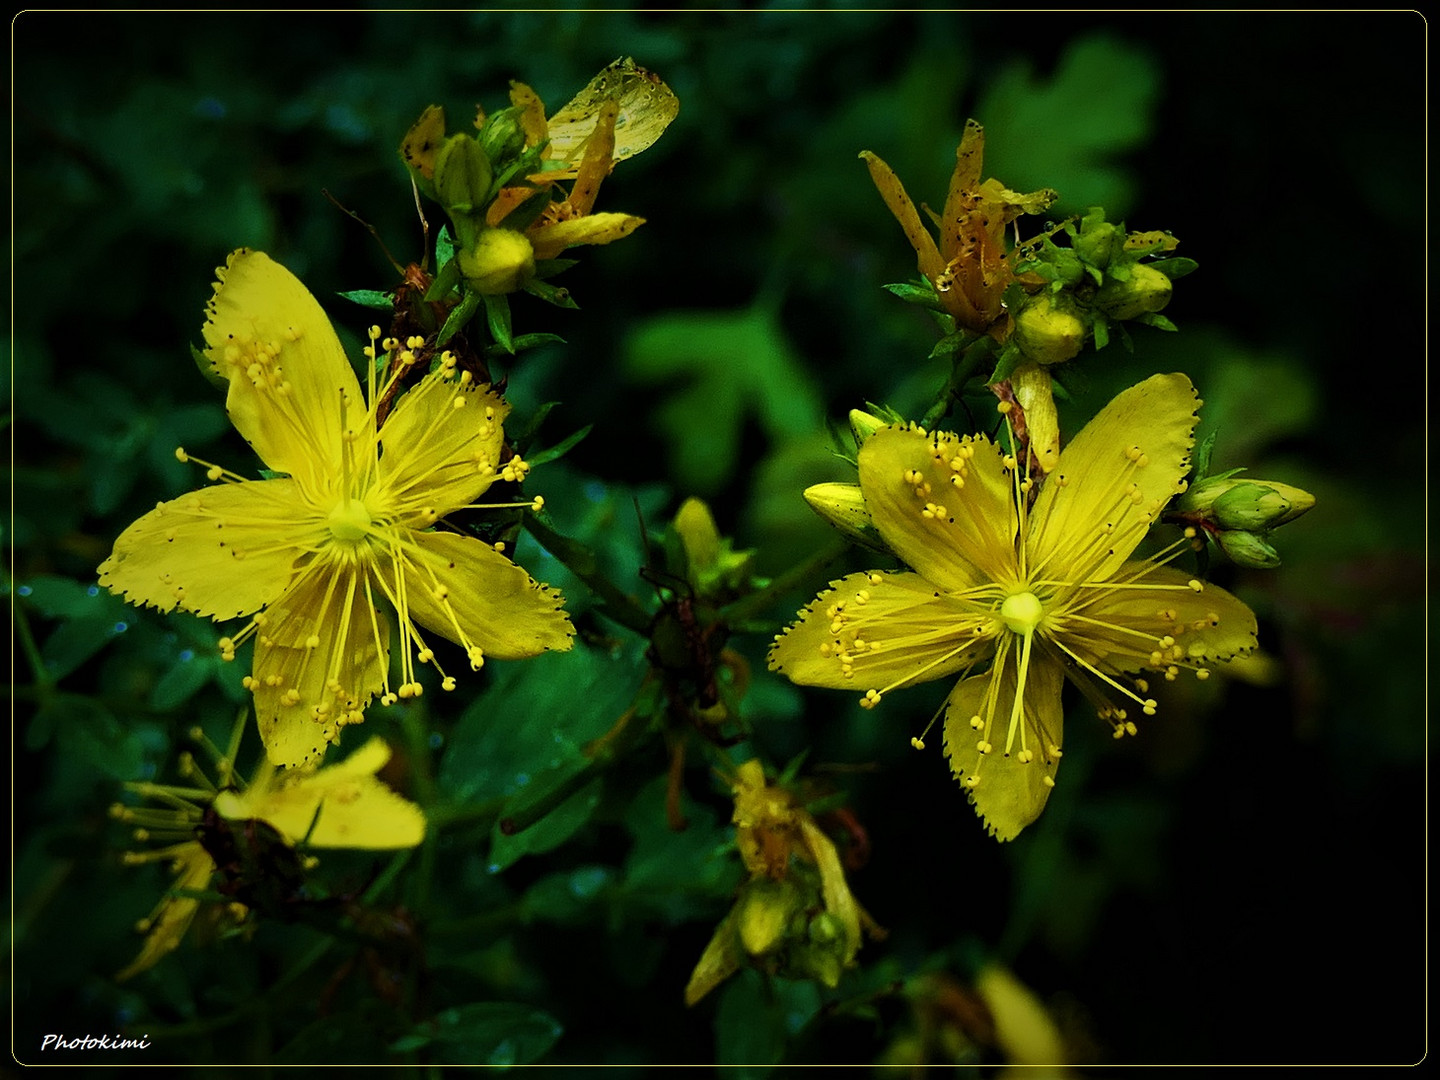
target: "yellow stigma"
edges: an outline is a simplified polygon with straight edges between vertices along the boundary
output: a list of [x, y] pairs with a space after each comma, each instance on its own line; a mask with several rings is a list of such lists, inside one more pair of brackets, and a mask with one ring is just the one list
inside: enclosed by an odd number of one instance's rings
[[1000, 619], [1016, 635], [1027, 636], [1032, 633], [1044, 618], [1044, 609], [1039, 600], [1032, 592], [1015, 593], [1006, 598], [1000, 607]]
[[336, 505], [329, 515], [327, 524], [332, 534], [337, 540], [353, 542], [357, 542], [365, 537], [372, 521], [369, 511], [363, 502], [357, 499], [350, 499]]

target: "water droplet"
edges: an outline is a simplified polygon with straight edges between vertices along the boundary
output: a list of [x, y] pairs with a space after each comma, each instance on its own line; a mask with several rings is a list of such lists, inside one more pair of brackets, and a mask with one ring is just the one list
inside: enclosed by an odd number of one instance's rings
[[23, 597], [31, 595], [32, 591], [31, 587], [27, 585], [20, 585], [17, 590], [18, 594]]
[[187, 663], [193, 660], [195, 654], [193, 649], [188, 649], [188, 648], [181, 651], [178, 658], [183, 663]]
[[97, 585], [92, 585], [87, 588], [86, 593], [88, 597], [95, 597], [99, 595], [99, 589]]
[[124, 632], [128, 629], [128, 624], [124, 621], [117, 621], [113, 626], [111, 630], [111, 634], [120, 634]]
[[438, 732], [431, 732], [427, 740], [428, 747], [433, 750], [441, 748], [444, 744], [444, 736]]

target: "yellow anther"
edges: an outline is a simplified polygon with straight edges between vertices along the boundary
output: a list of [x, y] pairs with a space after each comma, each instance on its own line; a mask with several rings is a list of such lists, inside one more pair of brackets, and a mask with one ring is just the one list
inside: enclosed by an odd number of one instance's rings
[[187, 463], [189, 459], [187, 453], [183, 447], [176, 447], [174, 453], [176, 460], [182, 463]]
[[1204, 585], [1197, 579], [1190, 579], [1187, 584], [1194, 592], [1199, 593], [1203, 591]]
[[1033, 760], [1034, 756], [1033, 752], [1028, 749], [1022, 749], [1017, 755], [1017, 760], [1022, 764], [1028, 764]]
[[925, 742], [920, 738], [912, 735], [910, 742], [913, 748], [917, 750], [925, 750]]
[[447, 691], [452, 691], [456, 689], [457, 683], [456, 679], [452, 676], [445, 676], [442, 681], [442, 690]]
[[1208, 679], [1211, 673], [1209, 669], [1203, 668], [1198, 668], [1195, 673], [1197, 679], [1202, 681]]
[[1000, 414], [1005, 415], [1012, 411], [1013, 406], [1012, 402], [1005, 400], [1000, 400], [997, 404], [996, 409]]
[[307, 649], [314, 649], [318, 647], [320, 643], [320, 637], [316, 634], [311, 634], [306, 639], [304, 644]]
[[973, 730], [981, 730], [984, 726], [984, 720], [978, 715], [972, 715], [969, 721], [969, 724]]
[[979, 776], [975, 774], [971, 774], [964, 779], [963, 783], [968, 787], [973, 789], [978, 786], [980, 780]]
[[982, 739], [976, 743], [976, 748], [980, 754], [989, 754], [993, 749], [993, 744], [987, 740]]
[[543, 496], [536, 495], [532, 501], [531, 508], [533, 512], [538, 512], [543, 509], [545, 502]]
[[1043, 784], [1048, 788], [1055, 788], [1055, 781], [1053, 777], [1047, 774], [1042, 779]]

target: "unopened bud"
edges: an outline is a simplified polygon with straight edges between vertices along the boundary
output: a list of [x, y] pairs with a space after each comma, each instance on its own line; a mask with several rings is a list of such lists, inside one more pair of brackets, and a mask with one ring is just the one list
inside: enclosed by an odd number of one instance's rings
[[1135, 264], [1129, 268], [1129, 276], [1124, 280], [1110, 278], [1096, 294], [1095, 303], [1100, 310], [1116, 320], [1128, 320], [1143, 314], [1161, 311], [1170, 301], [1173, 289], [1171, 281], [1163, 272], [1147, 264]]
[[520, 119], [521, 109], [512, 107], [498, 111], [487, 118], [481, 126], [478, 135], [479, 143], [492, 163], [499, 165], [507, 165], [525, 149], [525, 134]]
[[435, 156], [434, 183], [438, 199], [449, 213], [469, 214], [482, 208], [489, 196], [492, 177], [491, 163], [475, 139], [464, 132], [448, 137]]
[[1211, 508], [1212, 519], [1224, 529], [1252, 530], [1273, 528], [1299, 517], [1314, 505], [1314, 496], [1298, 488], [1270, 481], [1250, 481], [1238, 483], [1216, 498]]
[[1081, 230], [1073, 241], [1073, 249], [1086, 264], [1104, 270], [1124, 247], [1124, 236], [1116, 225], [1103, 220], [1103, 211], [1092, 210], [1082, 222]]
[[1215, 478], [1202, 481], [1194, 485], [1175, 502], [1175, 508], [1181, 512], [1204, 516], [1224, 529], [1256, 530], [1273, 528], [1293, 520], [1312, 508], [1316, 499], [1308, 491], [1276, 481], [1229, 478]]
[[804, 497], [811, 507], [852, 542], [878, 552], [889, 552], [888, 548], [873, 522], [861, 488], [858, 484], [831, 482], [811, 486], [805, 490]]
[[458, 257], [461, 272], [471, 287], [482, 295], [498, 295], [517, 291], [529, 281], [535, 272], [534, 249], [529, 239], [518, 231], [496, 228], [482, 230], [471, 246], [461, 251]]
[[868, 412], [858, 409], [851, 409], [849, 415], [849, 424], [857, 444], [862, 443], [882, 427], [887, 426], [887, 421]]
[[1022, 306], [1015, 318], [1013, 340], [1027, 358], [1042, 365], [1058, 364], [1075, 357], [1082, 349], [1088, 330], [1087, 324], [1074, 301], [1064, 294], [1046, 292], [1033, 297]]
[[774, 950], [784, 939], [787, 928], [801, 901], [797, 891], [784, 883], [769, 880], [763, 877], [748, 883], [736, 908], [736, 925], [743, 948], [751, 956], [762, 956]]
[[1219, 545], [1232, 562], [1244, 567], [1256, 569], [1270, 569], [1280, 565], [1281, 560], [1277, 551], [1261, 536], [1255, 533], [1242, 530], [1230, 530], [1217, 533], [1216, 538]]

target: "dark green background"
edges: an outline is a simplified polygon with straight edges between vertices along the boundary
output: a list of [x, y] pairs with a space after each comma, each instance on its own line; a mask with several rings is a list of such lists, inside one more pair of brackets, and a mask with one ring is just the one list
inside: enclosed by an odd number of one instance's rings
[[[596, 429], [562, 465], [531, 477], [565, 527], [633, 537], [632, 486], [657, 530], [687, 492], [709, 497], [722, 526], [774, 573], [824, 536], [798, 497], [803, 484], [844, 474], [826, 452], [821, 424], [868, 399], [918, 411], [944, 374], [923, 360], [934, 338], [925, 319], [878, 288], [913, 274], [913, 257], [855, 156], [869, 148], [892, 164], [917, 201], [941, 202], [962, 123], [974, 114], [990, 132], [985, 172], [1020, 190], [1057, 186], [1067, 214], [1098, 201], [1134, 228], [1170, 228], [1202, 269], [1179, 284], [1169, 312], [1181, 334], [1138, 333], [1133, 358], [1117, 345], [1076, 365], [1075, 419], [1148, 371], [1186, 370], [1207, 400], [1203, 424], [1221, 429], [1216, 462], [1311, 488], [1320, 505], [1277, 537], [1286, 563], [1274, 573], [1217, 572], [1255, 607], [1282, 679], [1168, 702], [1136, 741], [1110, 746], [1102, 725], [1073, 710], [1065, 779], [1041, 824], [1003, 849], [986, 838], [934, 751], [916, 756], [906, 745], [944, 693], [930, 685], [866, 715], [845, 695], [798, 693], [756, 677], [755, 743], [775, 762], [813, 745], [811, 761], [875, 765], [845, 783], [875, 852], [852, 886], [891, 938], [865, 947], [852, 993], [937, 965], [962, 976], [976, 955], [999, 955], [1080, 1033], [1081, 1055], [1094, 1062], [1414, 1062], [1424, 1054], [1426, 563], [1424, 21], [1415, 13], [1172, 16], [818, 12], [184, 15], [22, 14], [13, 24], [13, 581], [45, 584], [24, 615], [70, 698], [45, 713], [22, 657], [15, 666], [14, 1051], [21, 1061], [51, 1063], [38, 1038], [213, 1016], [267, 985], [294, 951], [282, 933], [210, 960], [177, 957], [120, 991], [108, 979], [136, 947], [128, 928], [153, 902], [162, 878], [115, 864], [123, 838], [103, 817], [122, 780], [169, 767], [173, 738], [203, 705], [222, 731], [234, 709], [216, 684], [156, 706], [152, 688], [196, 628], [81, 598], [115, 535], [145, 509], [199, 481], [169, 456], [178, 441], [238, 468], [245, 453], [187, 356], [216, 267], [234, 246], [260, 247], [298, 273], [353, 340], [372, 317], [333, 294], [398, 281], [376, 242], [322, 197], [322, 189], [372, 223], [401, 263], [420, 258], [421, 236], [395, 145], [425, 104], [502, 106], [508, 78], [529, 81], [553, 110], [619, 54], [661, 73], [683, 102], [672, 130], [605, 184], [600, 208], [641, 213], [649, 222], [625, 243], [588, 251], [564, 279], [583, 309], [564, 313], [518, 298], [516, 329], [557, 331], [569, 344], [526, 358], [513, 377], [519, 406], [559, 398], [550, 441], [592, 421]], [[729, 1029], [761, 1006], [747, 988], [684, 1011], [679, 990], [726, 904], [724, 880], [696, 910], [659, 920], [581, 910], [562, 931], [527, 923], [477, 929], [470, 985], [434, 1005], [525, 1000], [566, 1029], [547, 1060], [656, 1063], [758, 1055]], [[153, 1061], [347, 1060], [359, 1043], [291, 1043], [313, 1012], [292, 1012], [154, 1047]], [[446, 879], [455, 904], [513, 903], [548, 872], [633, 859], [622, 836], [599, 824], [550, 856], [530, 856], [499, 880]], [[872, 1017], [841, 1012], [784, 1044], [791, 1061], [873, 1061], [904, 1019], [900, 1002], [883, 996]], [[729, 810], [696, 761], [686, 786], [722, 823]], [[585, 501], [620, 508], [602, 525], [578, 522]], [[645, 760], [625, 775], [643, 786], [664, 764]], [[760, 669], [764, 637], [738, 642]], [[561, 573], [531, 549], [537, 577]]]

